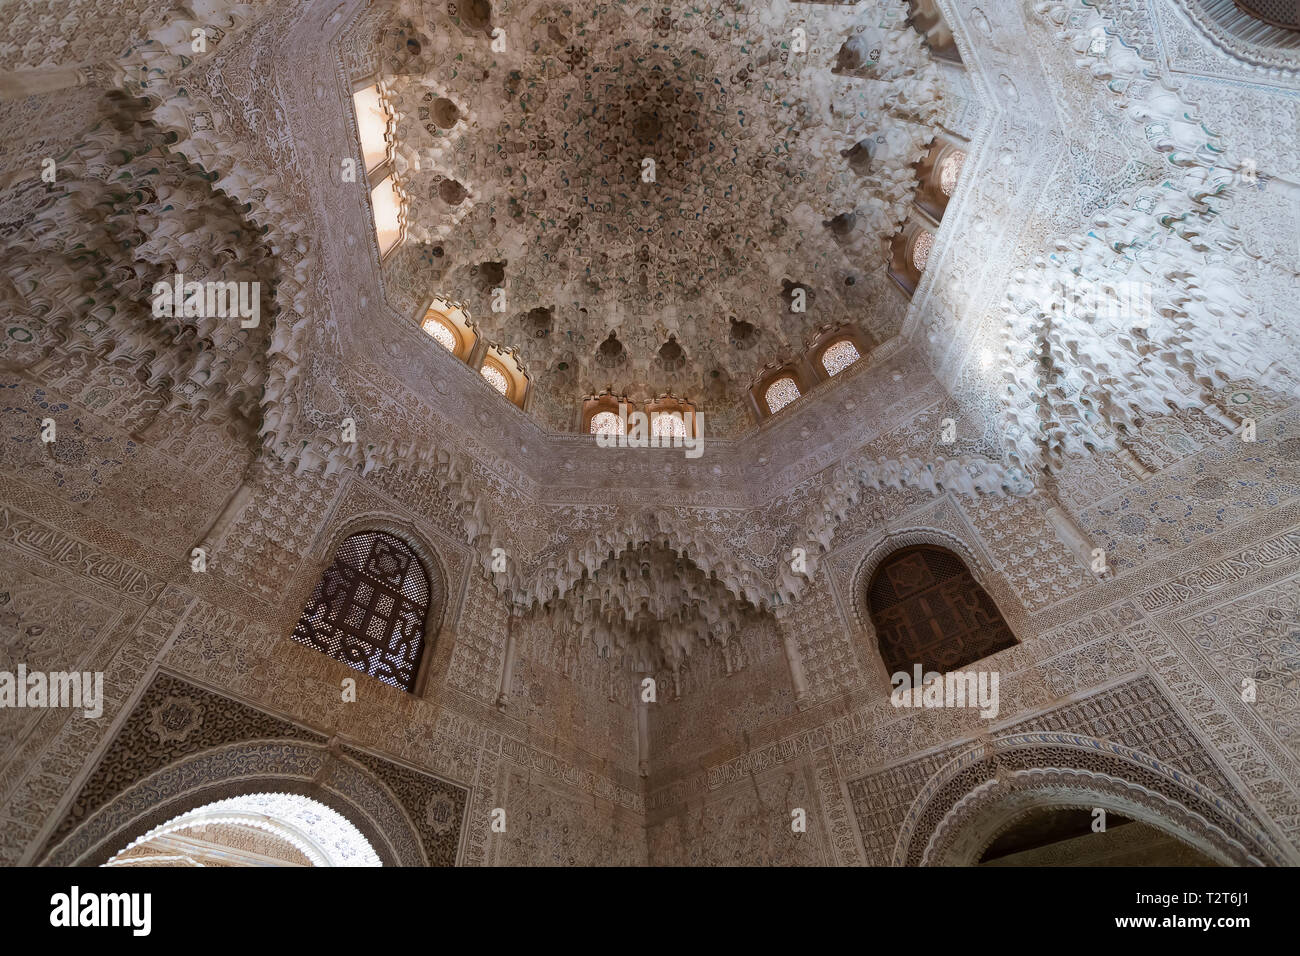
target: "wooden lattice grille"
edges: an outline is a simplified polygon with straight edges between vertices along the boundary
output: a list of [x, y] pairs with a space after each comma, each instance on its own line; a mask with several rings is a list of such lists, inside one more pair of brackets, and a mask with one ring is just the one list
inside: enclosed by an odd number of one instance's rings
[[319, 581], [293, 633], [294, 639], [395, 687], [412, 690], [423, 644], [424, 626], [430, 603], [430, 583], [423, 565], [407, 544], [390, 534], [373, 531], [347, 537]]
[[884, 662], [890, 674], [903, 671], [911, 675], [915, 664], [921, 664], [923, 671], [948, 673], [1017, 643], [1014, 636], [992, 600], [976, 581], [959, 557], [951, 552], [934, 546], [917, 546], [899, 550], [884, 561], [873, 576], [868, 591], [868, 606]]

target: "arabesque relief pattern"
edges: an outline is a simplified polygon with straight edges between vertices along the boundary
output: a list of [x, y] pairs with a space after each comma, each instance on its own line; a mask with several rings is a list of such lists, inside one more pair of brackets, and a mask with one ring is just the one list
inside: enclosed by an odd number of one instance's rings
[[[1292, 82], [1280, 73], [1216, 97], [1215, 42], [1192, 29], [1164, 50], [1147, 4], [943, 0], [964, 65], [935, 64], [893, 1], [582, 13], [541, 0], [462, 10], [416, 0], [151, 3], [58, 2], [57, 44], [38, 39], [43, 5], [21, 0], [0, 27], [0, 429], [0, 666], [103, 672], [103, 715], [56, 709], [0, 712], [0, 863], [82, 863], [161, 807], [242, 787], [238, 766], [324, 792], [378, 835], [386, 864], [910, 864], [968, 861], [996, 805], [1117, 800], [1222, 863], [1300, 863], [1300, 706], [1295, 679], [1300, 628], [1300, 340], [1290, 319], [1298, 269], [1290, 145], [1259, 131]], [[999, 608], [1017, 642], [974, 665], [1001, 673], [1000, 712], [897, 709], [862, 592], [864, 574], [898, 546], [952, 549]], [[294, 623], [343, 536], [385, 528], [437, 559], [447, 600], [427, 629], [415, 694], [382, 685], [290, 639]], [[672, 390], [704, 407], [704, 451], [603, 449], [573, 428], [582, 397], [606, 387], [647, 398]], [[968, 157], [910, 301], [887, 275], [889, 242], [911, 215], [916, 163], [940, 133], [961, 138]], [[365, 186], [340, 177], [343, 159], [362, 160], [350, 94], [376, 81], [390, 110], [392, 166], [409, 200], [401, 245], [381, 262]], [[538, 396], [521, 410], [418, 329], [417, 314], [434, 295], [465, 303], [484, 339], [517, 349]], [[751, 420], [745, 389], [765, 368], [797, 359], [812, 334], [848, 322], [871, 344], [861, 360], [767, 420]], [[197, 282], [259, 283], [260, 324], [152, 312], [151, 289], [178, 274]], [[1088, 306], [1089, 290], [1150, 288], [1151, 311], [1140, 328]], [[209, 755], [183, 745], [192, 729], [161, 689], [225, 715]], [[639, 179], [641, 153], [658, 150], [655, 185]], [[635, 75], [647, 57], [663, 68], [662, 84]], [[809, 291], [807, 313], [789, 310], [794, 287]], [[1082, 760], [1090, 740], [1109, 750], [1104, 762]]]

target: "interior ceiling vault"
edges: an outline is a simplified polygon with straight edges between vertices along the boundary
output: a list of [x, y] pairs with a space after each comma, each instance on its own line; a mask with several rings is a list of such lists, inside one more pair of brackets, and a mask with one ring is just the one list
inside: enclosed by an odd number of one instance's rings
[[[518, 348], [538, 387], [570, 405], [603, 388], [646, 398], [669, 390], [700, 400], [734, 404], [763, 363], [793, 357], [817, 327], [857, 320], [866, 310], [866, 275], [883, 267], [887, 242], [905, 219], [919, 161], [941, 118], [948, 83], [897, 11], [868, 16], [852, 6], [721, 3], [682, 7], [610, 3], [585, 11], [553, 2], [512, 4], [507, 11], [403, 0], [381, 24], [381, 42], [393, 51], [382, 77], [396, 121], [392, 137], [397, 169], [408, 197], [407, 239], [426, 266], [421, 276], [462, 303], [489, 339]], [[810, 301], [806, 312], [791, 311], [789, 289], [803, 285]], [[503, 50], [484, 41], [499, 27]], [[867, 332], [887, 339], [898, 326]]]
[[[0, 42], [0, 676], [25, 671], [39, 695], [0, 714], [0, 863], [311, 862], [453, 863], [924, 864], [1182, 860], [1250, 865], [1300, 862], [1300, 258], [1300, 39], [1241, 24], [1231, 0], [705, 0], [704, 4], [500, 0], [7, 0]], [[649, 408], [702, 409], [701, 445], [609, 448], [584, 420], [622, 396]], [[252, 288], [260, 318], [157, 309], [157, 286], [181, 276], [212, 291]], [[917, 667], [951, 676], [917, 697], [891, 693]], [[95, 678], [85, 706], [54, 706], [72, 674]], [[787, 373], [800, 393], [776, 410], [761, 397]], [[834, 370], [818, 360], [841, 342], [857, 359]]]
[[[898, 4], [595, 5], [589, 12], [546, 2], [352, 4], [331, 14], [306, 5], [227, 4], [218, 0], [177, 12], [107, 66], [102, 80], [119, 88], [62, 162], [68, 185], [17, 184], [4, 226], [12, 267], [0, 289], [6, 305], [31, 323], [30, 339], [9, 347], [8, 362], [72, 377], [95, 356], [106, 356], [146, 393], [149, 412], [129, 420], [134, 434], [166, 427], [168, 414], [227, 421], [261, 456], [260, 467], [329, 477], [344, 472], [425, 485], [480, 567], [516, 607], [565, 607], [585, 640], [642, 664], [677, 666], [694, 640], [725, 642], [745, 616], [796, 603], [841, 529], [879, 494], [1053, 496], [1076, 463], [1104, 461], [1089, 494], [1149, 478], [1154, 462], [1133, 437], [1147, 419], [1168, 414], [1197, 417], [1220, 436], [1235, 429], [1233, 383], [1258, 384], [1270, 409], [1296, 394], [1297, 339], [1283, 256], [1270, 256], [1238, 227], [1260, 203], [1240, 175], [1240, 152], [1181, 91], [1160, 79], [1142, 47], [1093, 7], [1045, 1], [1027, 15], [1026, 31], [1068, 60], [1049, 77], [1029, 50], [1022, 73], [939, 66]], [[608, 456], [588, 436], [562, 434], [586, 395], [608, 388], [641, 399], [667, 391], [703, 402], [710, 452], [697, 462], [669, 454]], [[349, 116], [353, 84], [376, 83], [394, 121], [386, 133], [404, 199], [406, 238], [386, 259], [357, 237], [374, 235], [362, 190], [337, 181], [335, 159], [358, 152]], [[843, 322], [873, 346], [861, 362], [775, 419], [758, 427], [734, 417], [717, 441], [711, 422], [744, 404], [747, 387], [766, 366], [796, 358], [814, 333]], [[890, 240], [915, 215], [916, 166], [938, 133], [956, 130], [971, 148], [928, 262], [910, 303], [885, 277]], [[541, 395], [530, 419], [418, 331], [417, 312], [434, 297], [461, 304], [487, 341], [516, 349]], [[153, 320], [143, 293], [154, 281], [182, 272], [192, 279], [261, 281], [266, 321], [247, 336], [228, 322]], [[312, 69], [276, 73], [276, 93], [298, 107], [287, 112], [292, 150], [256, 111], [241, 113], [248, 75], [305, 49]], [[1150, 312], [1137, 322], [1078, 304], [1095, 289], [1149, 285]], [[999, 51], [988, 16], [973, 9], [957, 32], [973, 49]], [[189, 40], [196, 23], [212, 30], [212, 48], [194, 58]], [[1077, 559], [1085, 538], [1068, 521], [1053, 526]], [[808, 292], [806, 312], [791, 310], [791, 289]], [[794, 549], [806, 550], [806, 570], [791, 566]]]

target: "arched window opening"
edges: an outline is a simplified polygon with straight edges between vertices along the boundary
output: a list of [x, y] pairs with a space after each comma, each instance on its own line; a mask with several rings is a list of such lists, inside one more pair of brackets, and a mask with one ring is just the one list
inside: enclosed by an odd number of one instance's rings
[[217, 801], [179, 815], [133, 841], [103, 865], [113, 867], [373, 866], [383, 865], [370, 842], [349, 820], [328, 806], [306, 796], [287, 793], [253, 793]]
[[921, 229], [917, 234], [912, 246], [911, 255], [913, 265], [918, 272], [924, 272], [933, 246], [934, 238], [932, 233]]
[[583, 433], [593, 435], [616, 435], [628, 431], [627, 416], [638, 407], [629, 401], [626, 397], [607, 391], [597, 395], [590, 396], [583, 401], [579, 423], [579, 430]]
[[913, 296], [933, 254], [936, 231], [940, 228], [948, 206], [957, 192], [967, 157], [964, 140], [947, 133], [935, 136], [926, 154], [917, 167], [917, 184], [912, 201], [912, 212], [904, 226], [890, 241], [888, 275], [908, 297]]
[[411, 692], [424, 642], [424, 627], [430, 604], [430, 585], [426, 570], [410, 547], [398, 538], [384, 532], [372, 531], [354, 534], [341, 544], [330, 567], [323, 573], [293, 633], [293, 638], [388, 684]]
[[683, 416], [678, 412], [655, 412], [652, 417], [652, 434], [656, 437], [677, 438], [686, 439], [687, 431]]
[[801, 393], [793, 377], [786, 376], [777, 379], [768, 386], [764, 397], [770, 413], [774, 413], [790, 404], [800, 397]]
[[1016, 639], [991, 598], [975, 580], [961, 558], [949, 550], [928, 544], [901, 549], [884, 560], [875, 572], [868, 587], [867, 602], [870, 617], [876, 631], [881, 656], [890, 675], [901, 671], [911, 676], [917, 664], [924, 672], [944, 673], [958, 669], [1016, 644]]
[[821, 362], [828, 375], [833, 377], [860, 359], [860, 355], [853, 342], [845, 339], [833, 343], [822, 352]]
[[660, 447], [667, 447], [673, 443], [695, 437], [699, 434], [701, 420], [694, 402], [666, 393], [644, 404], [644, 411], [649, 417], [652, 437], [666, 440], [658, 443]]
[[482, 375], [491, 385], [496, 390], [503, 395], [507, 395], [509, 390], [509, 382], [504, 372], [492, 363], [485, 363], [480, 370]]
[[954, 150], [942, 162], [939, 170], [940, 188], [944, 195], [951, 197], [956, 189], [967, 154], [962, 150]]
[[521, 408], [527, 408], [527, 400], [530, 388], [530, 379], [515, 349], [493, 344], [488, 347], [479, 366], [479, 373], [488, 384], [508, 401]]
[[479, 335], [464, 307], [453, 301], [434, 295], [416, 315], [417, 320], [422, 331], [436, 341], [454, 356], [464, 361], [469, 361], [477, 346]]
[[935, 137], [926, 154], [917, 166], [917, 184], [913, 201], [916, 208], [920, 210], [928, 221], [936, 225], [942, 222], [962, 176], [968, 155], [965, 141], [947, 133]]
[[457, 354], [459, 349], [459, 342], [456, 334], [448, 323], [440, 316], [431, 312], [426, 316], [421, 328], [436, 341], [451, 353]]
[[592, 416], [590, 423], [590, 434], [619, 435], [623, 430], [623, 424], [618, 415], [611, 411], [602, 411]]

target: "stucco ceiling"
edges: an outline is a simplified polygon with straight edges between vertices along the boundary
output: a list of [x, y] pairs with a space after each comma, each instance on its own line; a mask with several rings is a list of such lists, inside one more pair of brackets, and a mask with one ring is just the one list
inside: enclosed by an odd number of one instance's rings
[[[645, 398], [667, 391], [699, 401], [733, 405], [764, 364], [793, 358], [819, 328], [853, 322], [875, 343], [896, 334], [907, 303], [900, 296], [882, 308], [880, 288], [863, 280], [885, 267], [888, 241], [906, 217], [918, 162], [932, 139], [949, 94], [947, 81], [897, 9], [719, 3], [679, 9], [604, 3], [588, 11], [543, 2], [498, 9], [407, 1], [383, 24], [381, 42], [389, 54], [381, 76], [396, 116], [393, 154], [408, 199], [406, 255], [418, 258], [410, 272], [465, 308], [489, 340], [514, 348], [552, 405], [573, 405], [603, 388]], [[792, 303], [797, 288], [804, 287], [805, 312]]]

